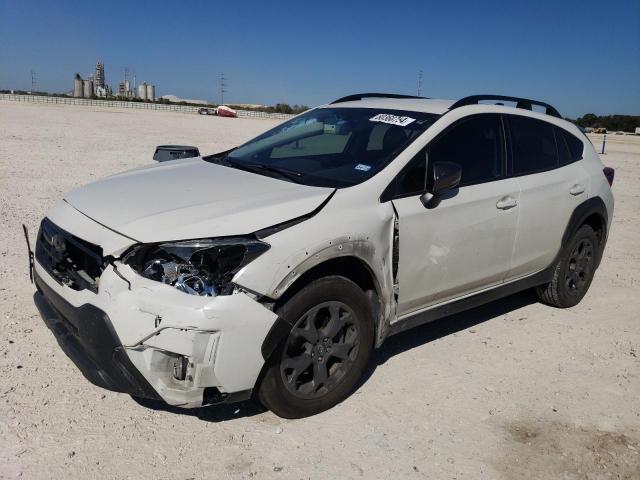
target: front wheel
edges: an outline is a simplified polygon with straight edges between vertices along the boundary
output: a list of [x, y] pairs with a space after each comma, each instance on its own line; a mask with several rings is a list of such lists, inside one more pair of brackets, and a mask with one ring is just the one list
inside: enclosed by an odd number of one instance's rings
[[331, 276], [314, 281], [298, 292], [277, 311], [278, 315], [293, 326], [290, 334], [271, 357], [258, 391], [258, 397], [263, 404], [277, 415], [286, 418], [301, 418], [325, 411], [345, 399], [352, 392], [366, 367], [373, 346], [374, 332], [373, 317], [369, 301], [362, 290], [353, 282], [341, 276]]
[[588, 225], [583, 225], [577, 231], [563, 252], [555, 267], [553, 279], [550, 283], [537, 287], [537, 294], [542, 302], [561, 308], [566, 308], [574, 306], [580, 302], [588, 290], [594, 276], [596, 267], [596, 257], [599, 247], [598, 239], [594, 230]]

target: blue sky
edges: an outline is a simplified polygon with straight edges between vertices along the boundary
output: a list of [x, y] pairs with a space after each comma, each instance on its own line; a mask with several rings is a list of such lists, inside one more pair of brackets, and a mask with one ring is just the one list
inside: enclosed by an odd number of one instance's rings
[[0, 0], [0, 88], [30, 89], [32, 68], [36, 71], [39, 89], [60, 92], [71, 89], [74, 72], [88, 75], [99, 58], [105, 63], [107, 82], [113, 86], [122, 78], [124, 65], [135, 71], [138, 81], [155, 83], [158, 93], [219, 101], [218, 75], [223, 71], [227, 78], [226, 102], [321, 104], [349, 93], [375, 91], [415, 94], [417, 71], [423, 70], [423, 96], [454, 99], [473, 93], [492, 93], [523, 96], [548, 101], [569, 117], [591, 112], [599, 114], [640, 114], [640, 0], [624, 0], [612, 3], [600, 1], [457, 1], [439, 2], [415, 1], [241, 1], [202, 1], [96, 2], [90, 1]]

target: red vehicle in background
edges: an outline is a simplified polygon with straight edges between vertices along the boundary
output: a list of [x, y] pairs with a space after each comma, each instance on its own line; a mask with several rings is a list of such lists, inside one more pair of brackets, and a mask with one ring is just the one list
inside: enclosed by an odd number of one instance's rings
[[237, 118], [237, 112], [229, 107], [225, 106], [219, 106], [217, 109], [217, 115], [223, 117], [228, 117]]
[[216, 108], [210, 108], [202, 107], [204, 108], [199, 108], [197, 113], [201, 115], [215, 115], [225, 117], [237, 118], [237, 112], [229, 107], [225, 106], [220, 106]]

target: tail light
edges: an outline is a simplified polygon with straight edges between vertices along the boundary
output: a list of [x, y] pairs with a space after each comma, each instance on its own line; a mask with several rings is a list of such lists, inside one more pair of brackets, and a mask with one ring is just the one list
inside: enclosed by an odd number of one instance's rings
[[609, 167], [605, 167], [603, 170], [604, 175], [606, 178], [610, 186], [612, 186], [614, 179], [615, 174], [615, 170], [613, 168]]

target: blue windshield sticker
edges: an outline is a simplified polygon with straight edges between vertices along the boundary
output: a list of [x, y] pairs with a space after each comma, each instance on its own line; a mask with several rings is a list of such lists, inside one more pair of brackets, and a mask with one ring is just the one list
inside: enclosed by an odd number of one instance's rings
[[371, 169], [371, 167], [370, 165], [362, 164], [358, 164], [353, 168], [356, 170], [367, 172]]

